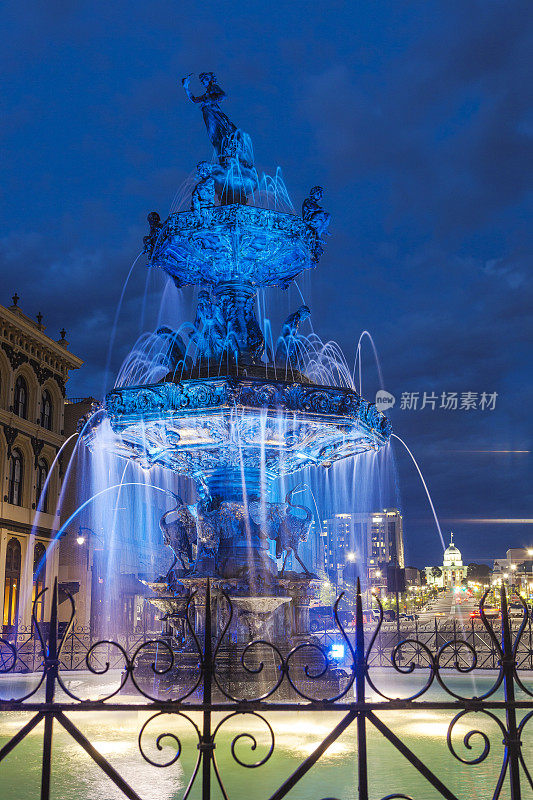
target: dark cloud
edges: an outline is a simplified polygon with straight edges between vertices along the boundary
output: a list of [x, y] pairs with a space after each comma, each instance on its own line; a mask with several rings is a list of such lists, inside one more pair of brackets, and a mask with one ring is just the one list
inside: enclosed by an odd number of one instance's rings
[[[167, 212], [177, 191], [185, 195], [195, 162], [209, 153], [200, 112], [186, 101], [177, 82], [184, 73], [214, 68], [228, 93], [227, 112], [252, 135], [258, 164], [271, 174], [279, 163], [297, 208], [311, 184], [321, 183], [334, 221], [322, 265], [299, 282], [313, 309], [314, 328], [325, 339], [338, 339], [350, 362], [361, 330], [370, 330], [380, 354], [386, 387], [400, 399], [402, 391], [498, 391], [495, 412], [393, 411], [393, 425], [417, 455], [443, 518], [531, 517], [530, 457], [456, 452], [529, 449], [531, 294], [528, 166], [531, 162], [531, 26], [527, 21], [529, 4], [520, 0], [329, 3], [278, 2], [266, 9], [263, 2], [186, 4], [157, 0], [149, 6], [119, 1], [97, 11], [92, 3], [4, 4], [2, 14], [5, 111], [3, 121], [3, 230], [0, 242], [2, 303], [17, 289], [27, 314], [43, 313], [50, 336], [66, 326], [71, 347], [87, 364], [69, 383], [70, 395], [99, 394], [104, 385], [109, 346], [113, 340], [112, 371], [116, 371], [143, 326], [154, 324], [164, 276], [147, 273], [140, 258], [126, 288], [116, 331], [113, 325], [124, 282], [141, 245], [147, 211]], [[410, 561], [420, 564], [438, 558], [438, 542], [420, 481], [407, 457], [395, 443]], [[526, 543], [527, 527], [461, 525], [456, 532], [467, 558], [502, 554], [508, 545]], [[296, 290], [267, 300], [277, 322], [300, 302]], [[372, 398], [378, 375], [365, 341], [363, 390]]]

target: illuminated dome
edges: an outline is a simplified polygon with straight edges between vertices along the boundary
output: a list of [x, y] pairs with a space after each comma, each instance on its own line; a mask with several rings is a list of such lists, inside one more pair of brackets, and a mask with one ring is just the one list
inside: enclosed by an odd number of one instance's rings
[[461, 552], [459, 550], [453, 543], [453, 532], [451, 532], [450, 544], [444, 552], [443, 567], [449, 567], [453, 566], [457, 567], [463, 565]]

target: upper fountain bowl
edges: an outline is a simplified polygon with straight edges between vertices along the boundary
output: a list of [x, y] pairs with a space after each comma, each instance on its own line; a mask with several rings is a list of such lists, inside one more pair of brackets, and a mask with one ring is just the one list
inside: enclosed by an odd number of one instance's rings
[[277, 286], [285, 288], [304, 270], [315, 266], [317, 257], [313, 258], [315, 243], [314, 233], [301, 218], [288, 213], [238, 204], [215, 206], [203, 215], [193, 212], [182, 212], [171, 214], [161, 228], [150, 260], [150, 265], [160, 267], [175, 279], [176, 285], [215, 285], [222, 281], [237, 281], [247, 283], [254, 287]]

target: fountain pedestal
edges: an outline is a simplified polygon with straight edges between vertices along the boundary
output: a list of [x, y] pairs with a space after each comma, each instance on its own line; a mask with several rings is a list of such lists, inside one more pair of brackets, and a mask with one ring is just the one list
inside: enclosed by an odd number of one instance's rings
[[275, 597], [260, 596], [256, 597], [252, 596], [245, 597], [239, 596], [234, 596], [231, 601], [237, 618], [237, 628], [236, 633], [237, 641], [251, 642], [258, 640], [274, 641], [277, 637], [274, 628], [274, 616], [277, 609], [281, 606], [292, 601], [290, 596]]

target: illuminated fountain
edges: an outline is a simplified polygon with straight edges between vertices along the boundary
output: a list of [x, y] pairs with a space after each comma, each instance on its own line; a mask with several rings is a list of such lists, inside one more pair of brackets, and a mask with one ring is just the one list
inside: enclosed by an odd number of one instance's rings
[[[187, 597], [195, 590], [196, 629], [201, 632], [206, 583], [231, 595], [236, 618], [231, 634], [237, 642], [264, 636], [293, 641], [308, 634], [308, 607], [312, 575], [298, 555], [298, 544], [306, 539], [312, 522], [312, 511], [296, 504], [292, 489], [281, 503], [274, 500], [276, 480], [309, 467], [327, 467], [336, 461], [381, 448], [390, 438], [389, 420], [354, 390], [317, 384], [304, 374], [298, 357], [302, 346], [297, 327], [311, 313], [304, 304], [287, 319], [274, 348], [268, 347], [256, 314], [256, 294], [263, 287], [286, 289], [299, 274], [319, 263], [330, 216], [321, 206], [322, 189], [315, 187], [303, 205], [302, 216], [257, 206], [261, 182], [255, 169], [250, 139], [221, 112], [219, 105], [224, 95], [211, 73], [201, 74], [206, 92], [198, 98], [190, 93], [188, 77], [183, 83], [190, 99], [201, 105], [208, 133], [216, 155], [216, 163], [200, 162], [190, 210], [173, 213], [163, 222], [155, 211], [149, 215], [150, 232], [144, 241], [150, 267], [162, 268], [178, 287], [199, 286], [195, 321], [174, 330], [168, 327], [158, 329], [158, 366], [165, 374], [159, 382], [115, 387], [83, 430], [84, 441], [91, 448], [102, 441], [102, 429], [113, 430], [103, 443], [109, 451], [148, 470], [161, 466], [176, 476], [176, 504], [161, 518], [160, 527], [176, 558], [166, 580], [150, 584], [157, 596], [152, 600], [167, 616], [175, 631], [182, 631]], [[177, 482], [185, 477], [194, 480], [199, 500], [190, 506], [180, 501]], [[290, 554], [297, 572], [284, 569]], [[278, 573], [277, 558], [284, 560]]]

